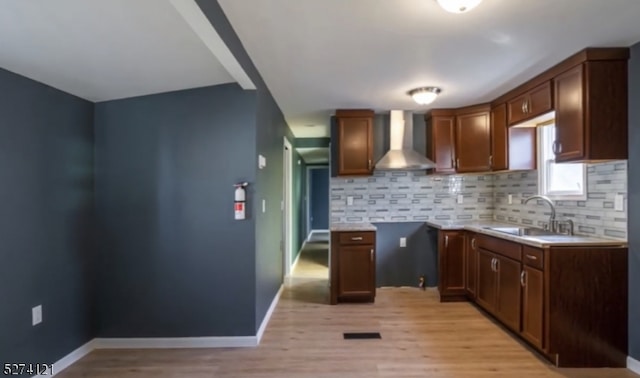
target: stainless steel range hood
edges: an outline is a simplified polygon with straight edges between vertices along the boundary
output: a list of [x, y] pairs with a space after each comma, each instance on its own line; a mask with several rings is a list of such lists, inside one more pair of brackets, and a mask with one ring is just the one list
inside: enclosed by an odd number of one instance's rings
[[413, 148], [413, 113], [409, 111], [404, 112], [401, 110], [392, 110], [390, 120], [390, 149], [375, 165], [375, 170], [423, 170], [430, 169], [435, 167], [435, 163], [417, 152]]

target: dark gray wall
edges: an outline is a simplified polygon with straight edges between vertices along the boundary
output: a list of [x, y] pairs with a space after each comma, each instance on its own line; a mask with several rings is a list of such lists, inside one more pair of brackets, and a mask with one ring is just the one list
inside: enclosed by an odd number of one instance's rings
[[[418, 286], [419, 276], [426, 276], [427, 286], [437, 286], [437, 233], [435, 229], [428, 227], [422, 222], [409, 222], [405, 223], [376, 223], [376, 286]], [[407, 237], [407, 244], [404, 248], [399, 247], [401, 237]]]
[[631, 59], [629, 63], [629, 152], [628, 200], [629, 260], [629, 355], [635, 359], [640, 361], [640, 322], [640, 295], [634, 290], [640, 286], [640, 234], [634, 231], [640, 224], [640, 176], [634, 173], [640, 172], [640, 149], [636, 146], [640, 146], [640, 42], [631, 48]]
[[[2, 208], [0, 215], [0, 362], [54, 362], [94, 337], [94, 331], [91, 321], [91, 264], [93, 256], [93, 104], [18, 75], [0, 69], [0, 173]], [[35, 327], [31, 326], [31, 307], [43, 304], [43, 323]]]
[[96, 149], [96, 206], [100, 226], [97, 286], [99, 337], [169, 337], [254, 335], [255, 267], [255, 224], [257, 215], [250, 211], [247, 220], [237, 221], [233, 219], [234, 182], [249, 181], [248, 210], [253, 209], [255, 200], [256, 144], [256, 92], [242, 90], [235, 84], [217, 86], [99, 103], [95, 107]]
[[[267, 213], [261, 214], [261, 204], [257, 200], [254, 207], [256, 214], [255, 285], [256, 296], [255, 301], [255, 325], [257, 329], [260, 325], [283, 280], [284, 259], [282, 249], [282, 215], [279, 202], [283, 200], [283, 139], [285, 135], [295, 148], [294, 138], [284, 119], [281, 111], [225, 15], [217, 0], [195, 0], [215, 29], [257, 88], [256, 141], [253, 148], [268, 159], [267, 168], [257, 172], [255, 186], [255, 199], [266, 199]], [[296, 164], [295, 158], [291, 164]]]

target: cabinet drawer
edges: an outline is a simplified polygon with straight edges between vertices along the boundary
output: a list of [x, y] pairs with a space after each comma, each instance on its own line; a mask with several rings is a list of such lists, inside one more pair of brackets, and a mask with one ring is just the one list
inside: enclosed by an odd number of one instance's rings
[[338, 241], [340, 245], [352, 245], [375, 244], [375, 232], [340, 232], [338, 236]]
[[543, 259], [544, 257], [543, 250], [527, 246], [523, 246], [523, 255], [522, 259], [525, 265], [526, 265], [542, 270], [544, 269], [544, 263]]
[[522, 247], [520, 244], [489, 236], [483, 235], [478, 235], [477, 242], [479, 247], [515, 260], [517, 261], [521, 261], [521, 255]]

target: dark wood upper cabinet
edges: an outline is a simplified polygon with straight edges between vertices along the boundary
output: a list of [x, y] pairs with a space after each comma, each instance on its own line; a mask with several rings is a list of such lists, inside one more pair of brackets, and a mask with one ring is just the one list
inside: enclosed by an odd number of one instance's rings
[[434, 170], [437, 173], [455, 173], [455, 153], [454, 149], [455, 139], [454, 135], [455, 129], [455, 112], [448, 110], [435, 110], [426, 116], [427, 153], [427, 157], [436, 163]]
[[438, 237], [439, 251], [438, 255], [439, 261], [439, 278], [438, 287], [440, 295], [440, 300], [443, 302], [447, 301], [466, 300], [465, 283], [465, 231], [440, 231]]
[[476, 106], [457, 110], [456, 122], [455, 139], [456, 171], [461, 173], [466, 172], [477, 172], [490, 171], [491, 145], [490, 110], [488, 106]]
[[627, 97], [627, 60], [595, 61], [587, 61], [564, 72], [554, 78], [556, 122], [556, 138], [553, 147], [557, 162], [571, 162], [622, 159], [627, 159], [628, 102]]
[[374, 112], [370, 110], [336, 110], [337, 132], [337, 174], [346, 176], [365, 175], [371, 175], [374, 167], [373, 156], [373, 122]]
[[552, 91], [552, 86], [551, 81], [547, 81], [534, 88], [512, 99], [507, 102], [508, 108], [508, 125], [514, 125], [533, 118], [553, 110]]
[[509, 154], [507, 119], [507, 111], [506, 104], [503, 103], [492, 108], [490, 122], [491, 147], [490, 166], [491, 170], [505, 170], [509, 168], [508, 160]]
[[435, 173], [475, 172], [490, 171], [491, 141], [490, 108], [487, 104], [455, 109], [439, 109], [430, 111], [425, 117], [427, 128], [426, 132], [427, 138], [427, 156], [436, 163]]

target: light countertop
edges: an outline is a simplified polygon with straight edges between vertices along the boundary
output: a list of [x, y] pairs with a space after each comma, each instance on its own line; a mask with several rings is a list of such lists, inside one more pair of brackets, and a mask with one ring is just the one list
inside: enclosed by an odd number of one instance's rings
[[376, 231], [376, 227], [370, 223], [335, 223], [330, 225], [330, 231], [337, 232], [360, 231]]
[[618, 239], [608, 239], [578, 235], [550, 235], [522, 236], [514, 235], [489, 229], [486, 227], [528, 227], [523, 225], [504, 223], [492, 221], [461, 221], [463, 222], [433, 220], [424, 222], [430, 226], [442, 230], [465, 230], [488, 235], [536, 247], [567, 246], [614, 246], [627, 247], [627, 241]]

